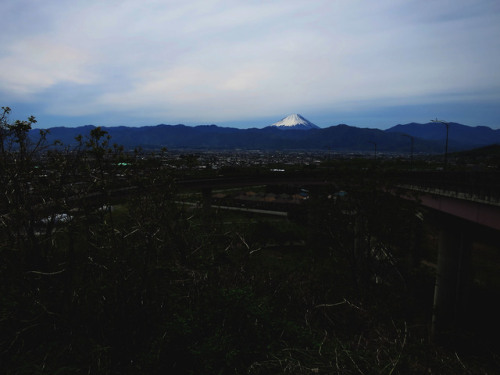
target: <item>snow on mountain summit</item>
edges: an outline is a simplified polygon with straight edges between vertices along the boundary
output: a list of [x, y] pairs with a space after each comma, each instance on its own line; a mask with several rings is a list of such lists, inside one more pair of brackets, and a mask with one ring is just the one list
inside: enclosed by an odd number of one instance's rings
[[274, 126], [282, 128], [307, 129], [320, 128], [303, 117], [299, 114], [292, 114], [273, 124], [270, 126]]

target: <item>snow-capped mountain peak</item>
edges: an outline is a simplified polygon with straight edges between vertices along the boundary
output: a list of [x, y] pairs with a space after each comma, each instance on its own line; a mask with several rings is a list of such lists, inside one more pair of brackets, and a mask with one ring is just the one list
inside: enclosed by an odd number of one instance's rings
[[307, 129], [320, 128], [303, 117], [299, 114], [292, 114], [273, 124], [270, 126], [274, 126], [282, 128]]

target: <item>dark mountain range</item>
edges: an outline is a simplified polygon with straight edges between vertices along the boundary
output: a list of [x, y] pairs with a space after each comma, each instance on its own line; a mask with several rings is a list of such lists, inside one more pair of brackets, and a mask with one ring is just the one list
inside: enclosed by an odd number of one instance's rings
[[[500, 130], [494, 130], [488, 127], [482, 126], [472, 127], [456, 123], [450, 122], [449, 127], [448, 136], [449, 150], [455, 151], [485, 146], [493, 144], [500, 144]], [[446, 126], [442, 123], [429, 122], [425, 124], [413, 123], [402, 125], [400, 124], [386, 130], [385, 132], [406, 134], [426, 140], [439, 141], [444, 143], [446, 139]]]
[[[111, 142], [130, 148], [141, 147], [145, 149], [152, 149], [164, 147], [172, 149], [251, 149], [274, 150], [299, 149], [306, 150], [328, 150], [342, 152], [369, 152], [374, 150], [375, 144], [379, 152], [410, 152], [410, 140], [402, 134], [414, 136], [414, 152], [435, 153], [443, 152], [446, 129], [435, 124], [416, 124], [398, 125], [385, 131], [377, 129], [355, 127], [342, 124], [325, 128], [298, 129], [288, 128], [284, 132], [280, 127], [270, 126], [260, 129], [255, 128], [243, 129], [220, 127], [213, 125], [190, 126], [160, 124], [162, 125], [139, 127], [101, 127], [111, 135]], [[484, 127], [470, 127], [458, 124], [451, 124], [449, 131], [449, 150], [454, 151], [470, 149], [500, 142], [500, 131]], [[76, 144], [75, 137], [79, 135], [87, 136], [94, 126], [88, 125], [83, 127], [71, 128], [59, 127], [51, 128], [48, 138], [49, 141], [59, 140], [67, 145]]]

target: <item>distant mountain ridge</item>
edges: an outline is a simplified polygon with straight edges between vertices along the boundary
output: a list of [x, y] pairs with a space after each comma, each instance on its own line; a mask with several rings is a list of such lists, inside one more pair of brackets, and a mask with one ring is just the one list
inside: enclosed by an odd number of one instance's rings
[[[450, 122], [449, 125], [448, 138], [449, 146], [455, 149], [464, 149], [484, 146], [499, 143], [500, 145], [500, 129], [495, 130], [485, 126], [478, 126], [474, 127], [463, 125], [458, 123]], [[415, 123], [411, 123], [404, 125], [400, 124], [386, 130], [386, 132], [401, 133], [427, 140], [442, 141], [446, 141], [446, 126], [442, 123], [430, 122], [425, 124]]]
[[[129, 149], [140, 147], [147, 149], [155, 149], [163, 147], [174, 149], [212, 149], [216, 150], [245, 149], [278, 150], [328, 150], [336, 152], [372, 152], [376, 143], [378, 152], [393, 152], [410, 153], [410, 143], [407, 135], [414, 137], [414, 153], [443, 153], [446, 134], [445, 126], [433, 123], [425, 124], [412, 124], [398, 125], [386, 130], [356, 127], [343, 124], [322, 128], [315, 127], [310, 129], [287, 127], [285, 132], [280, 126], [269, 126], [261, 129], [257, 128], [241, 129], [208, 125], [193, 126], [160, 124], [155, 126], [133, 127], [101, 127], [111, 135], [111, 142], [124, 146]], [[470, 149], [500, 143], [500, 131], [485, 127], [473, 127], [452, 123], [449, 129], [449, 152]], [[86, 136], [94, 126], [88, 125], [83, 127], [71, 128], [59, 127], [51, 128], [48, 137], [49, 142], [59, 140], [68, 145], [75, 144], [75, 136], [80, 135]], [[34, 129], [33, 134], [38, 134]]]

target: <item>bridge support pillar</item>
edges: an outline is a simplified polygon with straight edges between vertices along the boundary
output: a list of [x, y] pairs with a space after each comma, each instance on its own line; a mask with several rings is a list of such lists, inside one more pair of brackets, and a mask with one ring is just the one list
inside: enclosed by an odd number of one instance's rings
[[432, 326], [432, 338], [436, 340], [440, 340], [456, 333], [464, 321], [471, 284], [471, 250], [472, 244], [470, 230], [464, 221], [449, 216], [443, 217], [441, 223], [439, 238], [438, 260], [434, 299]]
[[208, 187], [204, 187], [206, 188], [202, 188], [202, 206], [205, 213], [206, 211], [206, 213], [210, 211], [212, 203], [212, 188]]

